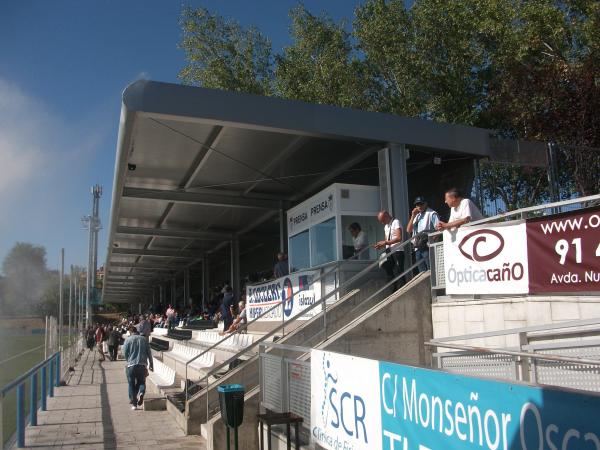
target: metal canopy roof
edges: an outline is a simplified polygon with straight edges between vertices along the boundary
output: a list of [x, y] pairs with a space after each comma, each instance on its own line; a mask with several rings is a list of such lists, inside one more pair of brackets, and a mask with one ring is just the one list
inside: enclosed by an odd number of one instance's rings
[[280, 208], [286, 209], [343, 176], [357, 180], [376, 163], [376, 152], [391, 143], [406, 144], [412, 150], [441, 153], [457, 153], [482, 157], [490, 155], [490, 134], [488, 130], [287, 100], [148, 81], [137, 81], [124, 90], [117, 147], [109, 237], [103, 295], [104, 302], [132, 302], [150, 294], [152, 286], [199, 260], [224, 248], [235, 235], [240, 238], [240, 247], [255, 245], [257, 241], [278, 240]]

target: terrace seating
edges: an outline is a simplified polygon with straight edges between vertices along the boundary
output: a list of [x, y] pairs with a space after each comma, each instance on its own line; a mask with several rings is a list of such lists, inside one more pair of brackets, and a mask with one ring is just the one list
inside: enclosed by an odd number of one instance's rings
[[[203, 350], [195, 347], [175, 343], [172, 350], [165, 353], [165, 355], [178, 361], [185, 364], [193, 358], [202, 353], [203, 353]], [[211, 352], [207, 352], [188, 365], [195, 369], [204, 369], [212, 367], [215, 363], [215, 355]]]
[[157, 388], [167, 388], [175, 386], [175, 382], [176, 376], [175, 370], [169, 367], [165, 364], [155, 359], [153, 363], [154, 370], [150, 372], [148, 377]]
[[163, 328], [155, 327], [152, 332], [152, 335], [163, 336], [167, 336], [168, 332], [168, 330], [167, 328]]
[[169, 349], [169, 342], [163, 339], [161, 339], [157, 338], [153, 336], [151, 337], [150, 346], [151, 348], [156, 351], [168, 351]]
[[[217, 348], [235, 351], [239, 351], [251, 345], [253, 341], [254, 336], [250, 334], [238, 334], [231, 335], [223, 342]], [[211, 346], [221, 341], [227, 337], [227, 335], [221, 335], [216, 332], [205, 332], [198, 334], [194, 341], [206, 346]]]
[[167, 337], [178, 340], [188, 340], [192, 338], [192, 331], [190, 330], [189, 330], [172, 329], [168, 331]]

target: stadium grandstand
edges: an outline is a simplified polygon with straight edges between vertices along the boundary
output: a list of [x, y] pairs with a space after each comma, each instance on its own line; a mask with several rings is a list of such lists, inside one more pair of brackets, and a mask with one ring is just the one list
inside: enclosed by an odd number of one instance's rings
[[[77, 362], [70, 372], [58, 352], [52, 397], [33, 420], [19, 422], [15, 446], [93, 448], [227, 448], [230, 431], [222, 415], [222, 386], [241, 385], [244, 391], [243, 422], [235, 432], [238, 448], [377, 449], [600, 449], [600, 195], [554, 202], [482, 218], [473, 213], [459, 226], [425, 230], [426, 240], [405, 228], [416, 217], [415, 204], [439, 212], [439, 224], [452, 223], [446, 203], [456, 194], [485, 210], [475, 188], [479, 159], [538, 167], [546, 166], [548, 147], [543, 143], [500, 139], [490, 130], [370, 112], [143, 80], [126, 87], [123, 96], [117, 148], [107, 256], [104, 264], [102, 302], [126, 304], [132, 321], [151, 321], [147, 336], [154, 360], [141, 410], [129, 411], [125, 390], [120, 398], [112, 383], [125, 382], [123, 354], [114, 361], [99, 362], [92, 351], [77, 347]], [[92, 420], [78, 399], [89, 395], [88, 406], [98, 408]], [[390, 244], [396, 218], [403, 232]], [[54, 416], [53, 438], [40, 424], [51, 424]], [[396, 257], [394, 270], [385, 271], [392, 254]]]

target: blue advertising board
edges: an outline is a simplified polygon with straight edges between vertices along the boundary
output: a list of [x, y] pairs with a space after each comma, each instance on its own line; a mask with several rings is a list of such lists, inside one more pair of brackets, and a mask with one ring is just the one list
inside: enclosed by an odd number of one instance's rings
[[[600, 396], [591, 393], [471, 377], [386, 362], [379, 362], [328, 352], [314, 350], [311, 355], [312, 439], [323, 447], [332, 449], [439, 450], [472, 450], [476, 449], [499, 450], [600, 450]], [[324, 418], [322, 412], [326, 406], [335, 413]], [[328, 374], [335, 374], [335, 385]], [[328, 371], [322, 370], [324, 360]], [[347, 370], [349, 366], [355, 367], [351, 372]]]

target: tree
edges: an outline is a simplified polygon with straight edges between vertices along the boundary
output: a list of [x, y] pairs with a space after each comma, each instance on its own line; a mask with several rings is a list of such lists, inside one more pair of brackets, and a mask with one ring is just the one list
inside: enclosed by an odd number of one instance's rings
[[344, 28], [344, 23], [337, 24], [326, 14], [316, 17], [301, 5], [291, 11], [291, 33], [293, 44], [285, 48], [282, 54], [276, 56], [275, 89], [277, 95], [285, 98], [305, 100], [309, 102], [367, 109], [371, 109], [374, 103], [369, 99], [372, 77], [367, 66], [355, 53], [349, 34]]
[[244, 28], [238, 23], [232, 20], [227, 20], [202, 8], [184, 8], [180, 21], [183, 32], [183, 36], [180, 46], [185, 52], [188, 65], [178, 74], [184, 83], [205, 87], [267, 95], [271, 94], [272, 72], [271, 42], [255, 28]]
[[4, 282], [4, 297], [6, 304], [8, 313], [21, 313], [28, 312], [33, 306], [39, 302], [48, 282], [48, 272], [46, 266], [46, 251], [44, 247], [35, 245], [28, 243], [18, 242], [10, 251], [3, 261], [2, 268], [5, 277]]

